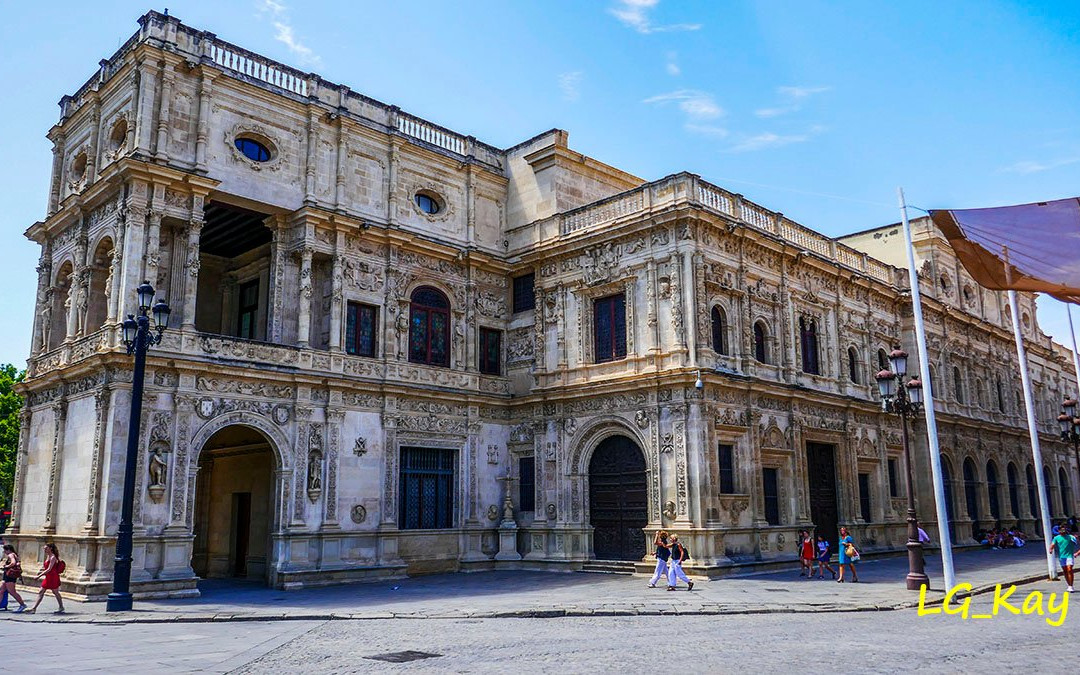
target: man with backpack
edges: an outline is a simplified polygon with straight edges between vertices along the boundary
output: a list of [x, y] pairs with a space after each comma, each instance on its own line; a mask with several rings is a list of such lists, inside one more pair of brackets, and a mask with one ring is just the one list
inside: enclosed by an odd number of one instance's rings
[[682, 563], [690, 558], [689, 551], [680, 543], [677, 535], [671, 534], [670, 557], [668, 571], [668, 591], [676, 591], [677, 579], [681, 579], [687, 582], [688, 586], [688, 591], [693, 589], [694, 583], [685, 574], [682, 569]]

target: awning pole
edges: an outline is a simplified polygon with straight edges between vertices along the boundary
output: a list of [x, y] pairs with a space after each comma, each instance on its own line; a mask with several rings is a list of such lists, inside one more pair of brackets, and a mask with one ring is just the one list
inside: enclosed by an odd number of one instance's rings
[[953, 560], [944, 482], [941, 466], [941, 458], [936, 423], [932, 386], [929, 369], [929, 361], [921, 303], [920, 289], [914, 254], [913, 240], [903, 189], [898, 187], [898, 195], [907, 250], [909, 282], [911, 291], [919, 365], [924, 394], [924, 416], [927, 435], [935, 497], [935, 502], [944, 579], [946, 592], [956, 587], [956, 581]]
[[[1041, 512], [1041, 519], [1044, 541], [1049, 541], [1052, 533], [1045, 482], [1044, 483], [1043, 465], [1035, 414], [1031, 384], [1027, 364], [1026, 351], [1023, 342], [1017, 296], [1015, 289], [1008, 292], [1014, 336], [1024, 395], [1028, 427]], [[1052, 581], [1058, 577], [1053, 552], [1047, 551], [1048, 576]], [[1006, 283], [1011, 286], [1011, 267], [1009, 260], [1007, 247], [1002, 247], [1005, 266]]]

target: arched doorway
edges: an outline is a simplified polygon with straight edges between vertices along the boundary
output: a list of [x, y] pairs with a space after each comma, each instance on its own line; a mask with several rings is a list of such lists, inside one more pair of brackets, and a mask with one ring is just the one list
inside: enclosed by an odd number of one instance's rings
[[239, 578], [266, 581], [271, 567], [271, 535], [275, 528], [274, 489], [273, 477], [275, 466], [274, 453], [266, 437], [260, 432], [248, 426], [234, 425], [219, 430], [206, 441], [200, 454], [197, 479], [192, 567], [197, 575], [204, 578]]
[[593, 550], [596, 558], [602, 560], [641, 560], [646, 552], [643, 531], [648, 522], [648, 495], [645, 457], [635, 442], [624, 436], [612, 436], [602, 441], [594, 451], [589, 464], [589, 489], [590, 523], [593, 528]]

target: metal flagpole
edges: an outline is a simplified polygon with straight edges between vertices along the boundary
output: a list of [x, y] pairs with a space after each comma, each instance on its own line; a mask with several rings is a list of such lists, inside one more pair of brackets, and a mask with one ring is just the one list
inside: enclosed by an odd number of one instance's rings
[[[1048, 502], [1043, 471], [1043, 465], [1036, 421], [1031, 384], [1027, 366], [1026, 350], [1023, 343], [1016, 290], [1009, 290], [1008, 292], [1015, 343], [1023, 388], [1029, 433], [1041, 511], [1041, 519], [1044, 541], [1049, 541], [1052, 531], [1049, 516]], [[1056, 567], [1053, 552], [1047, 551], [1047, 559], [1049, 580], [1057, 579]], [[1011, 266], [1009, 262], [1007, 247], [1003, 247], [1006, 281], [1007, 285], [1011, 285]]]
[[909, 281], [911, 289], [917, 349], [919, 358], [920, 378], [923, 384], [925, 420], [935, 496], [936, 511], [946, 592], [955, 587], [956, 583], [946, 501], [934, 407], [934, 395], [929, 370], [929, 359], [926, 344], [926, 338], [922, 312], [920, 290], [914, 254], [913, 241], [903, 189], [898, 187], [898, 195], [907, 250]]

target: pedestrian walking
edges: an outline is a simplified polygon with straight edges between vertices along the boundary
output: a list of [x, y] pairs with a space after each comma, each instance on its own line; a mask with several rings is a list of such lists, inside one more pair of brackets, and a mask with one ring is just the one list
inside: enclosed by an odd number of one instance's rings
[[853, 538], [845, 527], [841, 527], [839, 532], [840, 536], [839, 547], [839, 574], [838, 583], [844, 583], [844, 566], [847, 565], [850, 569], [853, 584], [858, 582], [857, 573], [855, 568], [855, 564], [860, 558], [858, 551], [855, 547]]
[[663, 530], [659, 530], [654, 537], [655, 556], [657, 560], [655, 572], [647, 587], [651, 588], [655, 588], [660, 577], [668, 575], [668, 568], [670, 556], [670, 549], [668, 543], [668, 533]]
[[65, 613], [62, 597], [59, 591], [60, 585], [60, 575], [64, 568], [64, 563], [60, 560], [56, 546], [52, 542], [44, 545], [44, 564], [42, 570], [35, 576], [35, 580], [42, 579], [41, 589], [33, 607], [25, 612], [33, 614], [41, 603], [47, 591], [51, 591], [57, 600], [59, 607], [54, 613], [61, 614]]
[[1073, 570], [1075, 553], [1077, 549], [1077, 538], [1067, 531], [1067, 523], [1062, 523], [1058, 534], [1054, 536], [1048, 551], [1057, 554], [1067, 585], [1066, 592], [1073, 593], [1074, 574]]
[[[8, 611], [8, 605], [9, 595], [7, 591], [6, 584], [0, 583], [0, 611]], [[2, 538], [0, 538], [0, 550], [7, 542]]]
[[805, 571], [805, 575], [808, 580], [813, 577], [813, 566], [815, 558], [814, 543], [809, 531], [803, 531], [799, 546], [801, 560]]
[[26, 604], [16, 589], [16, 583], [21, 576], [22, 572], [20, 560], [13, 546], [6, 543], [3, 547], [3, 559], [1, 565], [3, 572], [3, 584], [5, 591], [19, 603], [19, 608], [15, 610], [15, 614], [26, 610]]
[[668, 591], [675, 591], [678, 579], [684, 580], [688, 586], [687, 591], [693, 590], [694, 583], [685, 574], [682, 569], [682, 563], [686, 560], [690, 558], [688, 551], [678, 540], [678, 535], [672, 534], [670, 539], [671, 543], [671, 556], [667, 572], [668, 580]]
[[817, 536], [817, 557], [818, 579], [823, 579], [823, 571], [828, 568], [834, 580], [837, 576], [836, 572], [830, 565], [831, 554], [829, 542], [821, 535]]

